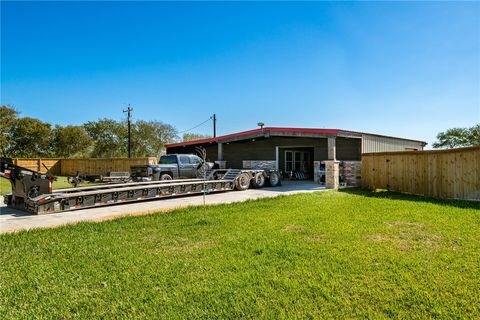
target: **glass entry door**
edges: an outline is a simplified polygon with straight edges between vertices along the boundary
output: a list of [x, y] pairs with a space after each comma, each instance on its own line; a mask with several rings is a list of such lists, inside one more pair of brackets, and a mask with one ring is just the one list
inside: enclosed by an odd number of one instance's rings
[[302, 172], [308, 174], [309, 170], [310, 158], [310, 153], [307, 151], [301, 151], [285, 150], [285, 172]]

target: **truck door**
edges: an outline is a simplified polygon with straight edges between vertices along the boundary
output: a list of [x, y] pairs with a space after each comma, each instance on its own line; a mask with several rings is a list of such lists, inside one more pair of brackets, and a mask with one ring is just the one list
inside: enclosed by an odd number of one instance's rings
[[190, 156], [190, 161], [192, 165], [193, 169], [193, 174], [192, 178], [196, 178], [201, 177], [197, 174], [199, 174], [199, 171], [203, 171], [201, 169], [203, 161], [201, 158], [195, 155], [191, 155], [193, 156]]
[[178, 167], [179, 165], [179, 174], [180, 178], [190, 178], [195, 176], [195, 171], [194, 169], [195, 165], [190, 162], [190, 157], [186, 155], [180, 155], [178, 161], [179, 159]]

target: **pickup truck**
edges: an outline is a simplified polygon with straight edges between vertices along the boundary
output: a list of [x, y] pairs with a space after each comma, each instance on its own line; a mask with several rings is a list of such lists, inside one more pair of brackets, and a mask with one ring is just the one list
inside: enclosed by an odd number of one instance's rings
[[131, 166], [131, 177], [133, 181], [155, 181], [164, 180], [181, 179], [198, 178], [198, 174], [204, 165], [202, 159], [196, 155], [188, 154], [173, 154], [171, 155], [167, 155], [161, 156], [158, 164], [140, 165]]

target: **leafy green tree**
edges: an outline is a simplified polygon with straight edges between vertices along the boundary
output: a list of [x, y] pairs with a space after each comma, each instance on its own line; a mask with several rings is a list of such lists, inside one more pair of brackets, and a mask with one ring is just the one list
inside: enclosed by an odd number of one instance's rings
[[472, 146], [480, 146], [480, 123], [470, 128], [468, 136], [468, 140]]
[[1, 105], [0, 108], [0, 156], [5, 157], [9, 155], [8, 152], [10, 148], [11, 142], [11, 130], [18, 117], [18, 111], [12, 107], [7, 105]]
[[92, 139], [87, 133], [83, 126], [75, 126], [71, 125], [65, 126], [56, 125], [52, 132], [52, 140], [53, 152], [55, 156], [67, 158], [77, 156], [89, 156], [89, 150], [93, 143]]
[[434, 148], [452, 148], [461, 147], [476, 146], [480, 146], [480, 124], [476, 124], [475, 126], [468, 128], [452, 128], [438, 134], [437, 137], [437, 141], [433, 145]]
[[90, 136], [94, 143], [92, 150], [91, 157], [103, 158], [120, 157], [127, 157], [127, 128], [124, 123], [109, 119], [104, 118], [97, 121], [90, 121], [84, 124], [84, 127], [88, 135]]
[[51, 146], [50, 142], [51, 134], [51, 128], [50, 124], [42, 122], [40, 120], [28, 117], [24, 117], [16, 120], [11, 128], [9, 136], [11, 142], [7, 152], [11, 157], [42, 157], [51, 155]]
[[211, 138], [211, 136], [209, 135], [194, 133], [184, 133], [183, 136], [183, 141], [190, 141], [204, 139]]
[[138, 157], [151, 156], [157, 157], [162, 153], [165, 144], [173, 142], [178, 139], [177, 130], [172, 126], [159, 121], [149, 121], [139, 120], [132, 124], [132, 156]]

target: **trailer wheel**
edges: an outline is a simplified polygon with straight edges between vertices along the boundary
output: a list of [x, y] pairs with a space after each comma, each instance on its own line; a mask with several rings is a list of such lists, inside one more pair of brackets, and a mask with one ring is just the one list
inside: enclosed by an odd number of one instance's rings
[[281, 184], [281, 180], [280, 175], [276, 172], [271, 172], [269, 178], [269, 185], [272, 187], [280, 186]]
[[253, 188], [262, 188], [264, 187], [266, 183], [266, 179], [264, 174], [262, 173], [264, 172], [258, 172], [251, 181], [251, 184]]
[[169, 174], [163, 174], [160, 176], [160, 180], [163, 181], [167, 180], [171, 180], [173, 179], [171, 175]]
[[243, 191], [248, 189], [250, 184], [250, 176], [246, 173], [242, 173], [236, 178], [235, 183], [235, 188], [240, 191]]

